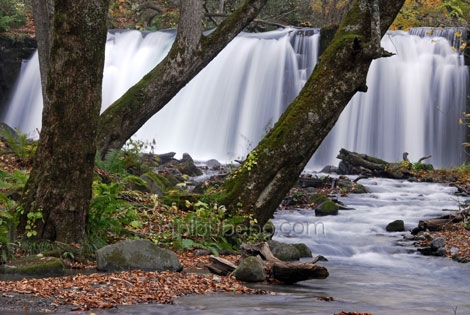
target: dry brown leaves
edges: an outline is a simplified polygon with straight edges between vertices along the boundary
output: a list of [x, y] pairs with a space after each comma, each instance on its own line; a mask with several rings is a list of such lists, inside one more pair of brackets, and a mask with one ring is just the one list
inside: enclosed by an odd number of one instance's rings
[[127, 305], [141, 303], [171, 304], [176, 297], [193, 294], [209, 294], [219, 292], [228, 292], [250, 294], [259, 294], [264, 292], [260, 290], [249, 289], [233, 278], [216, 276], [208, 274], [176, 273], [167, 271], [159, 272], [128, 271], [119, 273], [83, 275], [79, 274], [74, 276], [38, 279], [24, 279], [20, 281], [3, 281], [0, 291], [6, 292], [16, 292], [24, 294], [32, 294], [38, 297], [49, 298], [54, 298], [57, 305], [72, 305], [75, 310], [86, 310], [96, 308], [110, 308], [119, 305]]
[[445, 241], [445, 246], [449, 257], [453, 257], [455, 254], [451, 254], [451, 248], [455, 247], [459, 250], [456, 254], [459, 258], [467, 259], [465, 260], [470, 261], [470, 230], [465, 229], [462, 224], [456, 223], [458, 224], [454, 224], [454, 228], [450, 230], [437, 232], [435, 233], [435, 237], [440, 237], [438, 236], [444, 237]]

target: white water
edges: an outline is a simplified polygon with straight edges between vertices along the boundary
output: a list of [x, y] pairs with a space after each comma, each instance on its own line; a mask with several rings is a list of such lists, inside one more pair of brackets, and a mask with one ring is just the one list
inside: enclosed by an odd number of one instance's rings
[[[272, 126], [292, 99], [297, 95], [315, 64], [319, 36], [294, 36], [293, 28], [260, 35], [241, 34], [231, 43], [161, 111], [144, 125], [136, 134], [137, 138], [150, 141], [156, 139], [156, 151], [161, 153], [173, 151], [179, 154], [187, 152], [200, 161], [215, 158], [224, 161], [243, 158]], [[464, 110], [468, 75], [461, 56], [451, 49], [446, 39], [439, 37], [419, 37], [400, 32], [392, 32], [385, 36], [381, 44], [388, 50], [397, 54], [393, 57], [374, 61], [369, 72], [368, 81], [369, 91], [355, 96], [344, 112], [333, 130], [316, 153], [309, 167], [321, 167], [327, 164], [338, 164], [335, 158], [341, 147], [393, 161], [399, 160], [406, 150], [413, 161], [430, 154], [434, 156], [428, 161], [436, 166], [459, 166], [464, 158], [461, 144], [464, 140], [465, 126], [457, 124]], [[174, 38], [174, 32], [155, 32], [143, 34], [135, 31], [109, 33], [106, 49], [106, 62], [103, 87], [103, 109], [113, 102], [166, 55]], [[41, 99], [37, 55], [26, 66], [11, 104], [3, 120], [11, 126], [31, 135], [41, 124]]]
[[[342, 312], [369, 312], [375, 315], [408, 314], [419, 315], [470, 314], [470, 263], [464, 264], [455, 262], [448, 258], [421, 256], [411, 242], [402, 242], [404, 233], [389, 233], [384, 230], [389, 222], [403, 218], [407, 229], [415, 228], [420, 220], [441, 215], [444, 208], [457, 209], [459, 199], [453, 195], [455, 188], [437, 184], [415, 183], [399, 180], [377, 179], [360, 180], [371, 193], [344, 197], [339, 200], [356, 210], [341, 210], [338, 216], [315, 217], [312, 210], [277, 211], [274, 221], [277, 232], [275, 239], [287, 243], [303, 242], [309, 246], [314, 255], [322, 254], [330, 261], [317, 263], [326, 267], [331, 275], [327, 279], [303, 281], [294, 285], [252, 285], [256, 287], [272, 291], [277, 295], [249, 296], [225, 295], [190, 296], [177, 299], [178, 306], [167, 307], [143, 305], [123, 307], [119, 310], [95, 312], [99, 314], [260, 314], [332, 314]], [[319, 296], [335, 298], [332, 302], [318, 301]], [[311, 227], [308, 234], [306, 226]]]

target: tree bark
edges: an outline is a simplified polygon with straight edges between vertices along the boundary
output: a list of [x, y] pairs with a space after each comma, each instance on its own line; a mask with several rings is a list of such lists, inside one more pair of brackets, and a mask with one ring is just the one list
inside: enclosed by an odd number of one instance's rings
[[[382, 49], [378, 52], [374, 45], [374, 30], [371, 29], [373, 16], [369, 5], [363, 6], [363, 0], [359, 0], [354, 3], [332, 41], [321, 57], [311, 76], [298, 96], [289, 106], [272, 129], [258, 145], [247, 157], [245, 161], [224, 185], [226, 194], [222, 199], [222, 203], [226, 205], [230, 213], [253, 213], [261, 226], [270, 219], [285, 195], [296, 182], [307, 163], [320, 144], [334, 125], [342, 111], [356, 92], [367, 90], [366, 81], [367, 72], [373, 59], [391, 55]], [[381, 1], [380, 3], [380, 27], [381, 35], [385, 34], [405, 0]], [[376, 0], [369, 0], [370, 4]]]
[[198, 73], [240, 32], [255, 18], [267, 0], [247, 0], [208, 36], [203, 36], [201, 20], [203, 12], [202, 6], [203, 0], [181, 1], [181, 15], [178, 35], [169, 53], [163, 61], [147, 74], [144, 78], [131, 88], [102, 114], [100, 118], [97, 138], [99, 151], [103, 158], [110, 149], [120, 149], [129, 138], [149, 119], [161, 109]]
[[[40, 48], [40, 54], [45, 54], [48, 50], [48, 55], [41, 57], [40, 61], [49, 60], [44, 101], [42, 129], [36, 155], [33, 162], [33, 168], [26, 186], [22, 202], [23, 209], [20, 230], [35, 230], [37, 238], [60, 241], [65, 243], [79, 242], [83, 239], [92, 191], [93, 169], [96, 150], [96, 132], [101, 104], [101, 88], [104, 60], [104, 50], [107, 31], [106, 20], [109, 0], [87, 1], [83, 0], [73, 1], [54, 1], [54, 10], [49, 49]], [[37, 218], [28, 222], [28, 215], [42, 213], [43, 219]], [[45, 16], [38, 16], [35, 21], [38, 23]], [[38, 46], [45, 45], [42, 40]], [[34, 4], [39, 5], [40, 1]]]
[[[48, 69], [48, 59], [50, 48], [51, 38], [51, 34], [50, 30], [53, 22], [54, 6], [53, 0], [32, 0], [31, 2], [32, 4], [34, 19], [36, 37], [38, 45], [39, 55], [40, 73], [41, 79], [42, 93], [44, 99], [46, 95], [46, 85]], [[48, 103], [44, 101], [43, 104]]]

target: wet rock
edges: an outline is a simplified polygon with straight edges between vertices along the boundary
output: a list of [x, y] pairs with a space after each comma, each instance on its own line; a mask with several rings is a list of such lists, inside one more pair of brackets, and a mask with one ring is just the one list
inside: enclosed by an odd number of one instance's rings
[[389, 223], [386, 227], [386, 231], [389, 232], [401, 232], [405, 231], [405, 227], [404, 222], [403, 220], [396, 220], [394, 221]]
[[232, 275], [238, 280], [248, 282], [257, 282], [264, 281], [266, 278], [263, 262], [258, 257], [250, 256], [243, 260], [239, 266], [233, 271]]
[[420, 248], [417, 250], [423, 254], [423, 255], [442, 256], [446, 256], [447, 252], [445, 248], [445, 239], [442, 237], [437, 237], [430, 242], [430, 245], [422, 248]]
[[315, 216], [320, 216], [337, 215], [339, 210], [339, 205], [334, 202], [330, 200], [326, 200], [319, 205], [315, 208]]
[[435, 251], [439, 250], [439, 249], [444, 247], [445, 245], [445, 239], [442, 237], [438, 237], [434, 239], [433, 239], [430, 244], [430, 248]]
[[98, 270], [111, 272], [116, 271], [131, 270], [138, 269], [146, 271], [156, 271], [167, 270], [180, 272], [183, 268], [176, 254], [169, 250], [160, 248], [153, 243], [147, 240], [127, 240], [125, 241], [104, 247], [96, 251], [96, 261]]

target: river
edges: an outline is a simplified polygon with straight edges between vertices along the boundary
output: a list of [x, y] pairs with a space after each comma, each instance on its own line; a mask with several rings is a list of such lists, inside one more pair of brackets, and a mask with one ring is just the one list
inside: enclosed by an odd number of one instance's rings
[[[442, 209], [456, 209], [463, 199], [454, 195], [455, 189], [446, 185], [426, 183], [414, 183], [402, 180], [376, 179], [367, 179], [359, 181], [369, 190], [370, 194], [350, 195], [339, 199], [354, 210], [342, 210], [338, 216], [315, 218], [313, 211], [302, 209], [276, 212], [274, 222], [278, 229], [275, 240], [291, 243], [305, 242], [315, 255], [320, 254], [326, 256], [329, 261], [320, 263], [329, 269], [330, 275], [326, 280], [311, 280], [292, 285], [250, 285], [254, 287], [272, 290], [272, 295], [243, 296], [226, 294], [178, 298], [176, 306], [143, 305], [124, 307], [114, 310], [97, 311], [96, 314], [284, 314], [333, 314], [343, 311], [368, 312], [374, 314], [470, 314], [470, 264], [461, 264], [446, 258], [421, 256], [411, 243], [403, 241], [403, 233], [387, 233], [384, 227], [393, 220], [403, 219], [407, 230], [416, 226], [420, 220], [442, 214]], [[333, 297], [334, 301], [328, 302], [319, 300], [318, 297]]]

